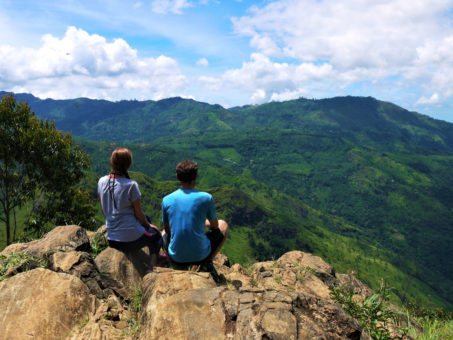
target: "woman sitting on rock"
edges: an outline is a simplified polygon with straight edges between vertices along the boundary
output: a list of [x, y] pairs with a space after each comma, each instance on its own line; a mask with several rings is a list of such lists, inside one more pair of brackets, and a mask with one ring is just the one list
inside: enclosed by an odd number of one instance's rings
[[157, 262], [157, 257], [162, 244], [162, 239], [161, 234], [158, 228], [150, 223], [142, 211], [140, 200], [141, 194], [137, 183], [129, 178], [128, 170], [132, 163], [132, 152], [126, 148], [118, 148], [113, 151], [110, 160], [110, 166], [111, 170], [110, 174], [99, 179], [98, 186], [98, 194], [103, 214], [106, 219], [107, 235], [108, 242], [110, 247], [123, 251], [127, 251], [148, 246], [151, 258], [149, 270], [152, 271]]

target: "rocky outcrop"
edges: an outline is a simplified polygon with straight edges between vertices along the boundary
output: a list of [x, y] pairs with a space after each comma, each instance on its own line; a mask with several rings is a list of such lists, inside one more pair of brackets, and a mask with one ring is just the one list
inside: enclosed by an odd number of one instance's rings
[[149, 263], [148, 249], [137, 249], [136, 251], [124, 252], [111, 248], [105, 248], [95, 259], [96, 266], [103, 275], [104, 279], [109, 287], [113, 289], [120, 296], [125, 299], [129, 298], [134, 290], [141, 285], [142, 278], [146, 273]]
[[0, 330], [1, 338], [11, 340], [15, 339], [20, 340], [31, 338], [38, 339], [62, 339], [69, 335], [73, 328], [89, 318], [96, 308], [96, 298], [90, 292], [87, 286], [76, 276], [60, 273], [56, 273], [47, 269], [38, 268], [27, 272], [20, 273], [10, 278], [0, 282]]
[[142, 303], [142, 331], [139, 339], [295, 339], [369, 339], [368, 335], [363, 333], [360, 325], [331, 299], [326, 283], [335, 280], [333, 268], [318, 257], [300, 252], [291, 252], [284, 255], [277, 261], [256, 263], [250, 273], [237, 264], [229, 268], [221, 263], [228, 263], [222, 255], [215, 262], [219, 270], [231, 285], [217, 287], [208, 274], [176, 271], [166, 269], [157, 271], [146, 276], [144, 280], [144, 297]]
[[79, 226], [71, 225], [69, 226], [58, 226], [48, 233], [41, 239], [35, 240], [28, 243], [18, 243], [10, 245], [2, 251], [3, 255], [14, 253], [23, 253], [35, 257], [43, 259], [48, 259], [53, 253], [60, 252], [64, 252], [77, 250], [82, 251], [89, 251], [90, 247], [90, 241], [85, 230]]
[[[225, 339], [295, 339], [371, 339], [355, 320], [331, 299], [329, 287], [341, 284], [347, 285], [355, 291], [357, 297], [371, 295], [372, 291], [352, 275], [337, 274], [331, 266], [318, 257], [304, 252], [294, 251], [285, 254], [276, 261], [259, 262], [246, 269], [237, 263], [231, 266], [226, 255], [218, 255], [214, 261], [217, 271], [225, 279], [218, 285], [208, 273], [182, 271], [158, 267], [151, 273], [145, 273], [149, 259], [145, 249], [124, 253], [107, 247], [95, 259], [87, 252], [90, 240], [85, 230], [77, 226], [56, 227], [41, 239], [24, 244], [11, 245], [3, 251], [3, 255], [20, 252], [48, 261], [48, 269], [39, 268], [20, 273], [27, 268], [18, 268], [9, 272], [11, 276], [0, 283], [0, 334], [7, 339], [23, 339], [31, 337], [38, 339]], [[91, 243], [96, 239], [91, 233]]]

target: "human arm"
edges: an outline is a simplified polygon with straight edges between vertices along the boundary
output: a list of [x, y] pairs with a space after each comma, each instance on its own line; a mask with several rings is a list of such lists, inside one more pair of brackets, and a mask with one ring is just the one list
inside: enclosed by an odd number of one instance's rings
[[168, 222], [163, 222], [163, 227], [166, 234], [171, 235], [170, 227]]
[[158, 231], [159, 231], [158, 227], [154, 225], [149, 223], [145, 216], [141, 207], [140, 197], [133, 201], [133, 204], [134, 214], [138, 221], [145, 227], [150, 227]]
[[214, 230], [219, 228], [219, 223], [217, 218], [215, 218], [211, 220], [206, 219], [205, 226], [210, 229]]
[[101, 209], [102, 215], [103, 213], [104, 218], [106, 218], [102, 205], [102, 203], [100, 197], [98, 197], [99, 204]]

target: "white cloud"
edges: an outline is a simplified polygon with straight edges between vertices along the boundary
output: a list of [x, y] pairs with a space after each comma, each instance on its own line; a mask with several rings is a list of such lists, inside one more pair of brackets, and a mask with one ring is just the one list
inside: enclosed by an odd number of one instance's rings
[[266, 98], [266, 92], [262, 89], [257, 89], [253, 94], [250, 99], [252, 104], [258, 104], [264, 102], [264, 101]]
[[299, 98], [304, 96], [307, 95], [307, 91], [303, 89], [297, 89], [299, 90], [291, 91], [284, 91], [280, 93], [273, 93], [270, 98], [271, 101], [286, 101]]
[[184, 0], [155, 0], [151, 2], [152, 9], [155, 13], [164, 14], [169, 13], [178, 14], [182, 14], [182, 10], [186, 8], [192, 7], [193, 5], [190, 1]]
[[198, 65], [202, 66], [207, 67], [209, 64], [208, 60], [206, 58], [202, 58], [197, 61], [197, 65]]
[[232, 88], [253, 93], [251, 98], [253, 103], [262, 102], [268, 100], [281, 100], [278, 98], [297, 98], [300, 94], [307, 93], [306, 88], [311, 86], [315, 83], [320, 83], [333, 76], [331, 65], [327, 64], [316, 65], [312, 63], [302, 63], [298, 65], [272, 62], [269, 57], [258, 53], [253, 53], [249, 62], [244, 62], [240, 69], [234, 69], [226, 71], [220, 78], [210, 77], [204, 77], [200, 78], [200, 82], [204, 83], [209, 89], [214, 90]]
[[439, 95], [436, 93], [434, 93], [431, 97], [427, 98], [423, 96], [417, 100], [416, 105], [431, 105], [439, 103], [440, 99]]
[[[250, 38], [250, 46], [256, 49], [263, 57], [284, 59], [287, 63], [273, 63], [269, 60], [271, 70], [281, 70], [273, 77], [255, 74], [256, 78], [245, 75], [240, 76], [241, 70], [248, 73], [253, 65], [254, 70], [261, 67], [257, 59], [239, 69], [227, 72], [222, 78], [234, 76], [240, 82], [239, 78], [245, 78], [265, 89], [268, 97], [272, 98], [272, 93], [288, 94], [310, 86], [305, 83], [302, 87], [302, 78], [312, 83], [321, 66], [329, 69], [328, 77], [324, 78], [324, 88], [345, 88], [361, 82], [367, 82], [375, 84], [393, 79], [395, 87], [414, 86], [426, 93], [438, 93], [438, 101], [444, 100], [453, 94], [453, 27], [450, 22], [453, 0], [435, 0], [431, 1], [417, 0], [360, 0], [326, 1], [310, 0], [282, 0], [272, 1], [261, 7], [253, 6], [247, 15], [232, 20], [236, 34]], [[314, 69], [316, 73], [309, 73], [310, 68]], [[332, 95], [331, 91], [323, 95]]]
[[83, 30], [70, 26], [62, 39], [49, 35], [43, 36], [41, 45], [38, 49], [26, 48], [19, 48], [6, 45], [0, 46], [0, 88], [15, 91], [30, 92], [41, 97], [64, 98], [73, 98], [77, 96], [84, 96], [94, 98], [120, 99], [125, 98], [149, 98], [158, 99], [174, 95], [186, 84], [186, 79], [179, 69], [178, 64], [175, 60], [165, 56], [160, 56], [156, 58], [138, 58], [136, 50], [132, 49], [123, 39], [116, 39], [109, 43], [104, 37], [95, 34], [91, 35]]

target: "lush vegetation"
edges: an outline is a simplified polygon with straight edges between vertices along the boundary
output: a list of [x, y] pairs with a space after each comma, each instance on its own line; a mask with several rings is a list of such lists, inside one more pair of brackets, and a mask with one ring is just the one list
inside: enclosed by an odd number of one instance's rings
[[64, 135], [56, 129], [54, 123], [39, 120], [30, 110], [29, 106], [25, 103], [17, 103], [13, 96], [5, 96], [0, 103], [0, 221], [4, 223], [6, 234], [6, 245], [16, 239], [17, 225], [16, 212], [28, 202], [33, 202], [27, 219], [29, 227], [39, 234], [47, 224], [59, 224], [80, 223], [84, 225], [92, 223], [93, 205], [88, 193], [76, 185], [83, 174], [83, 170], [89, 168], [89, 157], [74, 144], [70, 134]]
[[312, 252], [323, 257], [340, 271], [354, 270], [362, 280], [377, 289], [381, 277], [385, 277], [403, 301], [414, 298], [426, 305], [453, 307], [453, 268], [450, 263], [453, 253], [453, 175], [450, 170], [453, 164], [453, 126], [375, 99], [350, 97], [315, 100], [302, 99], [279, 103], [225, 109], [221, 107], [178, 98], [147, 102], [127, 101], [116, 103], [83, 99], [66, 101], [40, 100], [29, 95], [23, 95], [40, 117], [54, 119], [57, 127], [73, 133], [77, 141], [93, 160], [90, 174], [84, 185], [95, 190], [96, 177], [108, 172], [108, 156], [116, 146], [127, 145], [134, 153], [133, 178], [137, 180], [144, 195], [145, 208], [155, 221], [160, 220], [160, 199], [178, 186], [174, 179], [174, 168], [177, 162], [186, 158], [196, 159], [200, 166], [200, 187], [213, 193], [220, 215], [231, 223], [231, 234], [225, 248], [234, 261], [245, 263], [255, 260], [276, 258], [287, 250], [298, 249]]
[[25, 254], [19, 253], [13, 253], [5, 255], [0, 255], [0, 281], [1, 281], [7, 278], [8, 270], [16, 270], [20, 272], [26, 271], [30, 268], [35, 268], [39, 267], [46, 268], [48, 264], [45, 260], [33, 257]]

